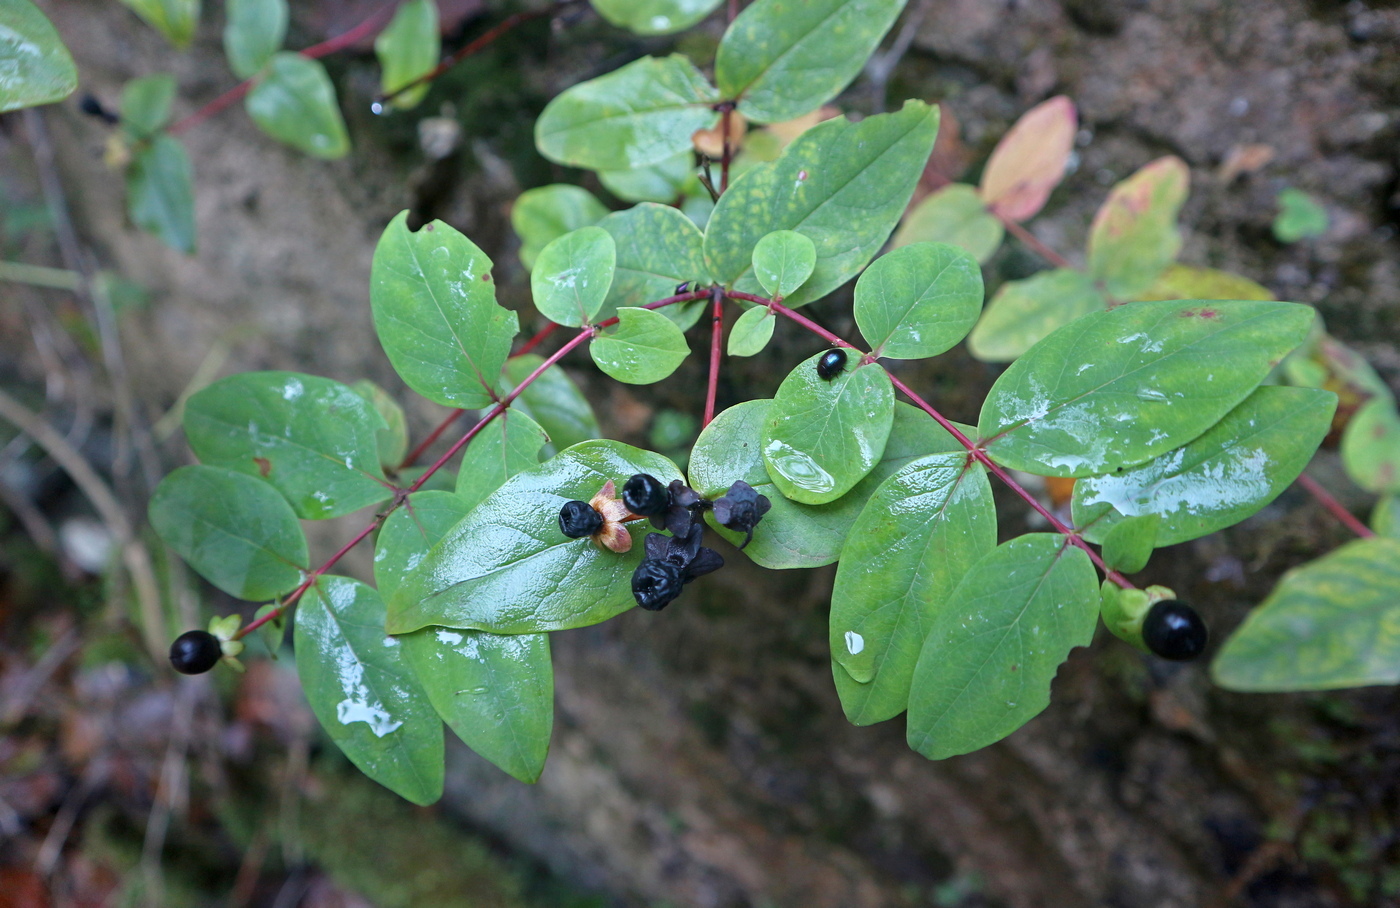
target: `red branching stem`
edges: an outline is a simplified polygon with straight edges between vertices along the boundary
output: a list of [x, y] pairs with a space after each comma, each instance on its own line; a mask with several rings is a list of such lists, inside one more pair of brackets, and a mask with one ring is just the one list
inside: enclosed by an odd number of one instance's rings
[[430, 434], [409, 453], [397, 467], [400, 471], [412, 466], [429, 446], [435, 443], [438, 439], [453, 422], [467, 411], [459, 408], [451, 411]]
[[731, 23], [734, 21], [738, 13], [738, 0], [728, 0], [727, 7], [727, 21]]
[[993, 209], [989, 209], [1003, 224], [1007, 230], [1025, 245], [1055, 267], [1074, 270], [1074, 266], [1066, 259], [1037, 238], [1027, 229], [1017, 222], [1001, 215]]
[[712, 324], [709, 372], [705, 407], [702, 423], [702, 428], [709, 425], [714, 418], [721, 357], [721, 346], [723, 323], [723, 293], [718, 287], [713, 291], [711, 316]]
[[310, 573], [303, 582], [284, 599], [278, 608], [271, 611], [240, 629], [234, 639], [240, 639], [268, 622], [281, 616], [315, 583], [316, 579], [327, 571], [357, 545], [375, 531], [388, 516], [388, 512], [379, 516], [319, 567]]
[[729, 174], [733, 150], [731, 142], [731, 127], [733, 115], [733, 104], [726, 104], [723, 110], [720, 123], [722, 140], [721, 173], [720, 193], [727, 191], [729, 180]]
[[534, 350], [537, 346], [550, 336], [559, 325], [556, 323], [551, 322], [528, 340], [515, 352], [511, 354], [511, 358], [522, 356], [527, 354]]
[[1348, 510], [1313, 478], [1304, 473], [1298, 476], [1296, 483], [1304, 489], [1345, 526], [1362, 538], [1373, 537], [1377, 534], [1367, 526]]

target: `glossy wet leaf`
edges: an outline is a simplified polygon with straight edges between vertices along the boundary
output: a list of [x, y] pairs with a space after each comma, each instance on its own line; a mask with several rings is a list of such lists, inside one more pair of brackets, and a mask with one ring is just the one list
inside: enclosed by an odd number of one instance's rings
[[577, 327], [590, 323], [601, 308], [611, 286], [616, 266], [616, 245], [611, 235], [601, 227], [591, 226], [577, 229], [550, 242], [540, 253], [531, 271], [531, 287], [536, 308], [548, 319], [562, 325]]
[[1314, 313], [1310, 307], [1291, 303], [1248, 301], [1165, 301], [1137, 303], [1081, 318], [1047, 336], [1003, 373], [985, 400], [978, 427], [989, 454], [1004, 466], [1048, 476], [1085, 477], [1139, 464], [1196, 438], [1245, 399], [1285, 355], [1305, 338]]
[[935, 616], [947, 606], [950, 594], [971, 566], [996, 547], [997, 524], [991, 489], [983, 469], [963, 451], [930, 455], [911, 462], [881, 484], [856, 520], [841, 554], [832, 595], [830, 644], [838, 692], [848, 719], [859, 726], [894, 717], [906, 708], [914, 670]]
[[[620, 307], [636, 307], [675, 295], [677, 287], [684, 282], [699, 287], [709, 282], [703, 259], [703, 236], [693, 222], [680, 211], [668, 205], [641, 203], [625, 211], [612, 213], [597, 224], [611, 235], [616, 245], [616, 268], [611, 288], [598, 316], [599, 321], [614, 316]], [[702, 299], [694, 302], [671, 305], [658, 311], [684, 331], [694, 325], [704, 312], [709, 301]]]
[[1278, 212], [1271, 225], [1274, 236], [1280, 243], [1293, 243], [1304, 239], [1321, 236], [1327, 232], [1330, 220], [1326, 209], [1307, 193], [1291, 186], [1280, 191], [1277, 198]]
[[752, 263], [755, 277], [768, 296], [780, 298], [785, 298], [793, 293], [811, 276], [816, 264], [816, 248], [811, 239], [800, 233], [790, 230], [780, 230], [769, 234], [760, 239], [753, 249]]
[[1087, 272], [1101, 284], [1109, 295], [1119, 300], [1133, 299], [1148, 289], [1174, 260], [1181, 247], [1181, 236], [1176, 223], [1178, 213], [1187, 196], [1189, 185], [1189, 169], [1179, 158], [1168, 156], [1149, 163], [1127, 179], [1115, 186], [1093, 220], [1088, 241]]
[[1073, 507], [1075, 523], [1091, 541], [1102, 542], [1124, 518], [1152, 514], [1162, 517], [1154, 545], [1163, 546], [1190, 540], [1238, 523], [1272, 501], [1300, 475], [1330, 428], [1337, 397], [1326, 391], [1263, 385], [1206, 432], [1185, 445], [1124, 471], [1080, 480], [1075, 485]]
[[926, 196], [907, 214], [891, 241], [895, 248], [918, 242], [948, 243], [964, 249], [980, 263], [985, 262], [1000, 247], [1004, 234], [1004, 226], [988, 209], [975, 189], [967, 184], [952, 183]]
[[544, 429], [524, 412], [511, 408], [483, 429], [469, 444], [463, 455], [456, 483], [456, 493], [469, 507], [473, 507], [512, 476], [539, 463], [541, 450], [549, 441]]
[[645, 167], [598, 172], [598, 179], [606, 189], [620, 199], [630, 202], [651, 202], [669, 205], [683, 195], [692, 183], [699, 189], [695, 176], [695, 165], [693, 152], [684, 152], [675, 156]]
[[482, 407], [492, 400], [490, 389], [497, 381], [519, 324], [516, 314], [496, 304], [491, 261], [473, 242], [442, 221], [433, 221], [415, 233], [407, 229], [407, 212], [400, 213], [385, 229], [373, 257], [370, 293], [376, 332], [396, 371], [413, 390], [435, 402], [454, 407]]
[[1049, 703], [1050, 683], [1072, 648], [1090, 644], [1099, 615], [1098, 577], [1087, 555], [1057, 534], [1028, 534], [1003, 543], [976, 563], [963, 577], [944, 606], [936, 614], [915, 671], [910, 694], [907, 737], [911, 748], [932, 760], [978, 750], [1005, 737], [1039, 714]]
[[279, 490], [303, 519], [321, 519], [347, 514], [390, 497], [392, 490], [385, 484], [379, 462], [377, 432], [387, 426], [373, 407], [350, 388], [329, 379], [296, 372], [245, 372], [215, 382], [189, 398], [184, 411], [184, 428], [191, 448], [203, 462], [260, 477]]
[[151, 497], [148, 509], [150, 521], [163, 541], [178, 553], [201, 576], [231, 596], [252, 601], [271, 599], [296, 587], [308, 565], [307, 544], [294, 512], [277, 490], [252, 477], [224, 468], [199, 465], [178, 468], [163, 479]]
[[1161, 518], [1156, 512], [1121, 519], [1111, 526], [1102, 535], [1102, 558], [1109, 568], [1125, 573], [1134, 573], [1143, 569], [1146, 565], [1156, 544]]
[[828, 381], [819, 376], [815, 365], [824, 353], [809, 358], [792, 371], [778, 388], [761, 435], [762, 451], [767, 470], [778, 490], [787, 498], [806, 504], [819, 505], [839, 499], [872, 470], [881, 459], [892, 423], [894, 404], [893, 389], [887, 373], [877, 365], [857, 366], [859, 353], [850, 350], [847, 369]]
[[[375, 38], [374, 47], [381, 69], [381, 92], [387, 96], [432, 71], [438, 64], [441, 53], [441, 43], [437, 4], [432, 0], [407, 0], [398, 7], [388, 27]], [[424, 83], [395, 95], [387, 104], [397, 109], [410, 109], [421, 102], [430, 86]]]
[[727, 351], [730, 356], [746, 357], [756, 355], [766, 347], [772, 337], [775, 326], [776, 318], [770, 309], [760, 306], [755, 306], [741, 314], [732, 327], [729, 334]]
[[983, 302], [983, 283], [980, 269], [973, 257], [960, 248], [948, 244], [918, 243], [894, 250], [876, 259], [862, 274], [855, 288], [854, 314], [858, 327], [876, 355], [896, 359], [919, 359], [942, 354], [963, 339], [978, 320]]
[[634, 606], [630, 577], [644, 555], [641, 540], [650, 527], [644, 522], [627, 524], [635, 543], [627, 554], [617, 554], [598, 545], [590, 538], [569, 539], [563, 535], [558, 526], [559, 509], [569, 500], [589, 500], [609, 479], [619, 485], [636, 472], [650, 473], [664, 484], [682, 477], [672, 462], [661, 456], [606, 439], [579, 444], [538, 466], [515, 475], [474, 508], [405, 580], [391, 600], [389, 630], [399, 634], [432, 625], [507, 633], [538, 633], [597, 624]]
[[193, 175], [189, 157], [180, 141], [165, 133], [156, 136], [135, 154], [126, 174], [127, 207], [130, 218], [136, 226], [151, 233], [172, 248], [188, 254], [196, 249], [196, 230], [193, 195]]
[[1367, 402], [1351, 417], [1343, 434], [1341, 444], [1342, 461], [1349, 477], [1363, 488], [1376, 493], [1400, 493], [1400, 416], [1393, 398], [1376, 398]]
[[413, 803], [423, 805], [435, 802], [443, 794], [444, 750], [442, 723], [403, 656], [402, 642], [384, 634], [385, 606], [379, 594], [371, 587], [349, 578], [323, 575], [298, 603], [294, 634], [297, 669], [306, 697], [323, 729], [350, 760], [370, 778]]
[[1035, 215], [1046, 203], [1050, 193], [1063, 177], [1071, 154], [1078, 126], [1077, 113], [1072, 102], [1066, 96], [1056, 96], [1038, 105], [1023, 115], [997, 144], [983, 171], [979, 189], [981, 197], [993, 211], [1013, 221], [1023, 221]]
[[282, 46], [286, 35], [289, 16], [287, 0], [226, 0], [225, 7], [226, 19], [223, 35], [223, 45], [230, 68], [239, 79], [248, 79], [258, 73]]
[[613, 329], [606, 330], [590, 341], [590, 353], [594, 361], [603, 372], [620, 381], [635, 384], [648, 384], [667, 378], [691, 353], [680, 328], [661, 313], [641, 308], [618, 309], [619, 324]]
[[264, 72], [246, 98], [245, 106], [251, 118], [268, 135], [307, 154], [324, 159], [341, 158], [350, 151], [349, 138], [338, 106], [334, 87], [322, 63], [292, 52], [279, 52], [270, 59]]
[[614, 170], [652, 165], [691, 149], [691, 133], [714, 126], [720, 115], [710, 108], [719, 98], [694, 64], [680, 54], [662, 58], [644, 57], [598, 78], [572, 86], [551, 101], [536, 122], [535, 139], [540, 154], [557, 163], [597, 170]]
[[719, 5], [722, 0], [591, 0], [592, 5], [603, 18], [614, 25], [625, 28], [642, 35], [668, 34], [686, 29], [702, 20]]
[[1247, 278], [1216, 269], [1190, 266], [1174, 263], [1167, 268], [1139, 298], [1145, 300], [1206, 299], [1254, 300], [1274, 300], [1274, 296], [1268, 289]]
[[1212, 678], [1224, 688], [1242, 691], [1279, 691], [1324, 690], [1400, 682], [1400, 539], [1376, 537], [1355, 541], [1285, 574], [1267, 600], [1256, 608], [1223, 646], [1211, 666]]
[[1023, 354], [1035, 344], [1058, 328], [1085, 315], [1105, 310], [1107, 302], [1090, 277], [1077, 270], [1057, 269], [1041, 272], [1027, 279], [1002, 283], [989, 302], [981, 319], [968, 337], [968, 349], [977, 358], [987, 362], [1010, 362]]
[[200, 14], [201, 0], [121, 0], [124, 4], [160, 33], [176, 48], [185, 48], [194, 36]]
[[361, 379], [350, 387], [371, 405], [385, 421], [386, 427], [376, 433], [380, 464], [386, 469], [396, 469], [403, 460], [407, 452], [408, 439], [406, 418], [403, 408], [382, 388], [368, 379]]
[[76, 90], [78, 82], [76, 68], [70, 54], [56, 30], [44, 14], [28, 0], [7, 0], [0, 8], [0, 113], [60, 101]]
[[[545, 371], [515, 399], [511, 407], [531, 417], [543, 428], [550, 441], [543, 454], [548, 457], [581, 441], [597, 438], [600, 433], [598, 421], [587, 399], [563, 369], [556, 367]], [[500, 387], [501, 394], [505, 394], [543, 363], [543, 358], [533, 354], [511, 358], [507, 363]]]
[[376, 537], [373, 568], [375, 585], [383, 599], [390, 600], [406, 575], [418, 565], [437, 542], [470, 511], [471, 504], [449, 491], [436, 490], [415, 492], [383, 522]]
[[858, 74], [903, 7], [904, 0], [755, 0], [730, 24], [721, 41], [715, 60], [716, 79], [723, 98], [739, 100], [738, 111], [752, 121], [764, 123], [788, 121], [818, 108], [845, 88]]
[[165, 127], [170, 118], [171, 106], [176, 90], [175, 76], [165, 73], [159, 73], [130, 81], [123, 86], [120, 108], [121, 125], [124, 132], [133, 140], [149, 139]]
[[579, 228], [596, 224], [608, 215], [608, 209], [584, 188], [566, 184], [552, 184], [524, 191], [516, 200], [511, 210], [511, 224], [521, 240], [519, 255], [523, 264], [530, 269], [542, 249], [555, 239]]

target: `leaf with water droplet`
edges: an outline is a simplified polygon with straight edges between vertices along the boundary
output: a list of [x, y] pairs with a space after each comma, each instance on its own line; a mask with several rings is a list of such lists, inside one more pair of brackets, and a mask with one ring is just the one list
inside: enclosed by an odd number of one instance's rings
[[641, 308], [625, 307], [618, 310], [619, 323], [614, 330], [597, 335], [590, 343], [590, 354], [600, 369], [617, 380], [634, 384], [647, 384], [662, 380], [674, 372], [690, 353], [681, 329], [659, 312]]
[[453, 493], [439, 490], [415, 492], [383, 522], [375, 541], [374, 580], [382, 598], [387, 601], [392, 597], [405, 576], [422, 562], [430, 548], [468, 514], [470, 508], [465, 501]]
[[540, 253], [531, 271], [531, 288], [536, 307], [542, 315], [558, 324], [575, 327], [590, 323], [601, 308], [612, 284], [617, 260], [615, 241], [607, 231], [596, 225], [577, 229], [550, 242]]
[[[390, 95], [430, 72], [437, 66], [441, 52], [441, 44], [438, 9], [434, 0], [405, 0], [398, 8], [389, 25], [375, 38], [374, 49], [382, 70], [381, 93]], [[415, 107], [427, 93], [429, 85], [424, 83], [395, 95], [390, 103], [398, 110]]]

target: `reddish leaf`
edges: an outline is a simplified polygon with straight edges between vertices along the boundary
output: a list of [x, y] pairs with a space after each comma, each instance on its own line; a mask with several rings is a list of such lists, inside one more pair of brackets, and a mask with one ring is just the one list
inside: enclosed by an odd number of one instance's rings
[[1025, 113], [996, 146], [983, 173], [980, 189], [984, 201], [998, 214], [1012, 221], [1024, 221], [1038, 212], [1044, 205], [1051, 191], [1063, 178], [1077, 129], [1077, 113], [1073, 104], [1066, 96], [1055, 96]]

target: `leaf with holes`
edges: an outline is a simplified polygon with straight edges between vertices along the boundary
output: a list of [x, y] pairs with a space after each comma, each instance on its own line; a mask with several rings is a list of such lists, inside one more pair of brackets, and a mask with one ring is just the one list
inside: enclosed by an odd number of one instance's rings
[[919, 359], [942, 354], [963, 339], [979, 319], [983, 298], [983, 284], [980, 269], [972, 256], [954, 245], [919, 243], [900, 248], [876, 259], [856, 283], [854, 309], [856, 322], [875, 355], [895, 359]]

